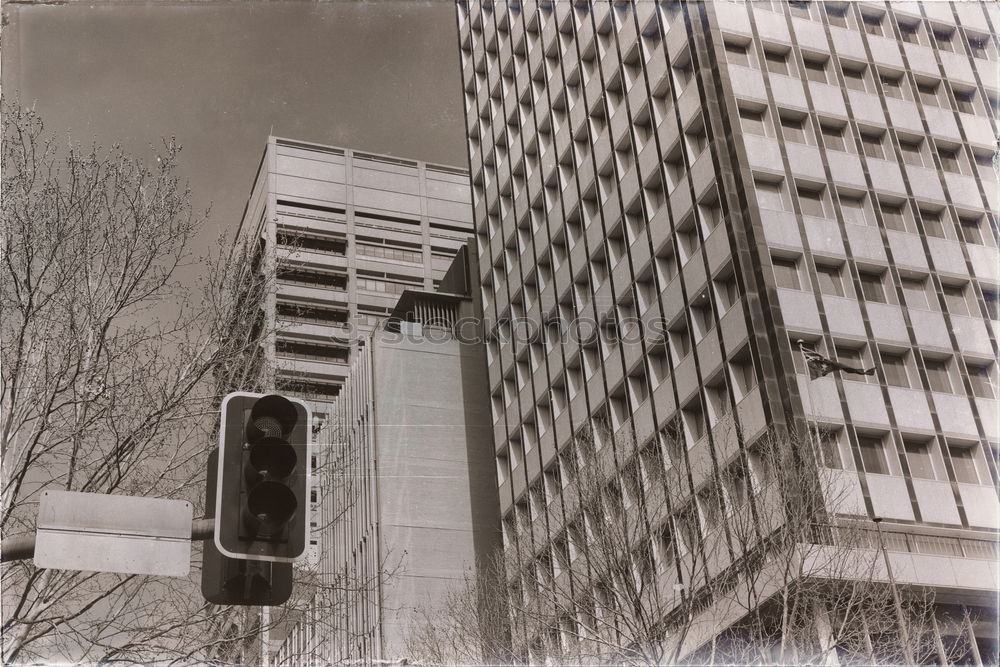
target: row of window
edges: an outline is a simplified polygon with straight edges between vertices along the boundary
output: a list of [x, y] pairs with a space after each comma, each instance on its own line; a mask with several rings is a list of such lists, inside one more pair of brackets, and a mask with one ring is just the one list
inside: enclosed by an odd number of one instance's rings
[[[996, 457], [999, 452], [995, 446], [985, 447], [981, 444], [905, 435], [902, 441], [902, 450], [910, 476], [916, 478], [949, 481], [945, 458], [946, 453], [951, 466], [954, 481], [971, 484], [992, 484], [987, 461], [988, 456]], [[858, 444], [858, 457], [863, 471], [869, 474], [903, 475], [894, 439], [888, 434], [859, 434], [857, 438]], [[857, 467], [843, 429], [830, 430], [820, 430], [817, 434], [822, 450], [823, 462], [826, 467], [853, 470]]]
[[[927, 276], [907, 275], [899, 277], [905, 305], [911, 309], [940, 311], [940, 305], [932, 283]], [[952, 315], [968, 317], [980, 317], [981, 313], [972, 284], [965, 282], [961, 283], [942, 284], [941, 292], [947, 312]], [[822, 261], [816, 263], [817, 288], [822, 295], [844, 297], [852, 294], [850, 274], [845, 278], [844, 274], [845, 264]], [[895, 290], [886, 290], [886, 280], [892, 281], [887, 270], [878, 271], [867, 268], [858, 269], [860, 292], [858, 297], [869, 303], [893, 303], [897, 300]], [[795, 290], [808, 290], [808, 285], [803, 274], [804, 266], [799, 257], [774, 257], [771, 262], [776, 284], [780, 288]], [[983, 289], [984, 299], [988, 317], [998, 319], [998, 294], [996, 290]]]
[[[919, 17], [900, 13], [892, 15], [899, 32], [899, 38], [904, 42], [926, 46], [934, 46], [943, 51], [959, 52], [963, 41], [972, 57], [993, 60], [997, 60], [997, 47], [995, 39], [988, 34], [981, 34], [965, 29], [965, 40], [954, 26], [931, 22], [926, 23]], [[860, 8], [860, 25], [858, 16], [850, 11], [850, 3], [771, 0], [751, 3], [753, 7], [766, 8], [780, 12], [786, 5], [793, 16], [814, 20], [825, 14], [830, 25], [843, 28], [862, 29], [869, 35], [895, 38], [889, 17], [890, 13], [875, 7], [865, 6]]]
[[[748, 104], [740, 108], [741, 129], [750, 134], [769, 137], [777, 136], [776, 128], [780, 128], [780, 134], [786, 141], [814, 146], [819, 144], [819, 136], [827, 150], [857, 154], [863, 154], [867, 157], [881, 160], [894, 159], [893, 146], [888, 132], [883, 129], [871, 127], [861, 127], [857, 136], [851, 136], [845, 122], [832, 119], [819, 118], [818, 134], [815, 138], [806, 116], [800, 112], [779, 110], [777, 122], [772, 126], [770, 115], [765, 108], [753, 108]], [[934, 169], [937, 165], [934, 156], [946, 172], [968, 175], [978, 174], [985, 182], [992, 182], [996, 180], [993, 152], [972, 148], [974, 164], [969, 163], [960, 145], [938, 139], [932, 142], [918, 135], [897, 132], [897, 142], [904, 164]]]
[[[872, 197], [862, 192], [829, 188], [815, 183], [804, 182], [793, 185], [802, 214], [820, 218], [832, 218], [835, 210], [839, 210], [847, 223], [869, 226], [874, 226], [876, 208], [888, 230], [917, 233], [916, 220], [918, 217], [927, 236], [952, 239], [960, 238], [967, 243], [997, 247], [996, 232], [984, 213], [959, 213], [957, 229], [949, 209], [939, 205], [908, 202], [897, 197], [881, 196]], [[793, 210], [791, 196], [784, 180], [768, 181], [760, 177], [755, 182], [757, 201], [761, 208], [789, 212]]]
[[340, 363], [347, 363], [350, 356], [350, 349], [345, 347], [329, 345], [279, 338], [275, 345], [277, 357]]
[[[958, 359], [951, 355], [940, 355], [923, 351], [919, 358], [911, 351], [902, 352], [888, 349], [878, 349], [874, 353], [868, 345], [842, 343], [835, 346], [834, 357], [842, 363], [852, 367], [862, 369], [874, 366], [873, 353], [878, 355], [888, 386], [907, 388], [922, 388], [919, 371], [922, 364], [931, 391], [943, 393], [963, 393], [963, 387]], [[965, 359], [964, 363], [974, 396], [986, 399], [1000, 398], [996, 363]], [[841, 377], [846, 381], [878, 383], [876, 376], [848, 374]], [[794, 354], [797, 373], [806, 374], [807, 370], [799, 354]]]

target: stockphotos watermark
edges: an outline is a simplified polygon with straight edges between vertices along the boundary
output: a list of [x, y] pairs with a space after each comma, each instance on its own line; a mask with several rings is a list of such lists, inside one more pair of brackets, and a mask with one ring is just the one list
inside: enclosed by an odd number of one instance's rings
[[[530, 318], [512, 318], [495, 321], [473, 317], [465, 317], [453, 320], [448, 318], [429, 318], [419, 322], [409, 322], [398, 319], [383, 320], [377, 328], [381, 340], [392, 342], [444, 343], [454, 341], [465, 344], [525, 345], [545, 341], [548, 345], [579, 344], [584, 346], [645, 343], [653, 346], [665, 344], [669, 329], [666, 321], [660, 318], [641, 319], [633, 317], [616, 317], [610, 316], [602, 319], [553, 317], [542, 320]], [[343, 344], [353, 344], [371, 335], [356, 322], [348, 321], [331, 336], [330, 340]]]

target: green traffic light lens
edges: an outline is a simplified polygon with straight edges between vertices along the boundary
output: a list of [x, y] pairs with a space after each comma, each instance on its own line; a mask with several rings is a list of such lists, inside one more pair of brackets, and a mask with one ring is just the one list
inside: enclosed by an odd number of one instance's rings
[[283, 484], [269, 481], [265, 481], [257, 485], [248, 493], [246, 509], [248, 514], [245, 518], [248, 526], [262, 535], [272, 534], [280, 530], [295, 514], [298, 503], [293, 491]]

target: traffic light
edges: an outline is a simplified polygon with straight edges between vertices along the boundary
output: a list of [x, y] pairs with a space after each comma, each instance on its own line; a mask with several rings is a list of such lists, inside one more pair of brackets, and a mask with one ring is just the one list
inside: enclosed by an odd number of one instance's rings
[[[203, 597], [209, 602], [222, 605], [238, 605], [271, 606], [283, 604], [291, 596], [293, 581], [292, 564], [229, 558], [220, 553], [213, 540], [204, 540], [201, 582]], [[209, 455], [206, 492], [206, 518], [215, 518], [219, 453], [216, 447]]]
[[277, 395], [234, 393], [226, 396], [222, 405], [214, 543], [222, 555], [236, 559], [289, 563], [303, 556], [307, 542], [309, 507], [309, 410], [302, 402]]

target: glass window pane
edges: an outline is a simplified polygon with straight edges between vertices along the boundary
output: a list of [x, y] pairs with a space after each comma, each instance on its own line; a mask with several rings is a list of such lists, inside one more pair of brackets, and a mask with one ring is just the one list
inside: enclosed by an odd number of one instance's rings
[[749, 67], [750, 65], [748, 51], [747, 47], [744, 45], [739, 45], [730, 43], [726, 43], [725, 46], [727, 56], [727, 60], [731, 63]]
[[923, 159], [920, 142], [914, 142], [900, 141], [900, 147], [904, 162], [907, 164], [917, 166], [923, 166]]
[[958, 446], [949, 446], [949, 451], [955, 474], [956, 481], [966, 483], [975, 484], [979, 483], [978, 475], [973, 457], [974, 452], [972, 447]]
[[804, 62], [806, 72], [806, 76], [808, 80], [824, 83], [828, 82], [826, 67], [826, 62], [812, 61], [808, 60]]
[[847, 151], [843, 133], [843, 128], [837, 128], [829, 126], [822, 126], [822, 132], [826, 148], [830, 150]]
[[881, 206], [883, 215], [883, 219], [887, 228], [898, 231], [907, 231], [904, 204], [898, 204], [895, 205], [882, 203]]
[[841, 195], [840, 200], [842, 212], [846, 222], [863, 225], [869, 224], [865, 202], [863, 197], [852, 197], [845, 195]]
[[965, 293], [964, 287], [956, 286], [947, 286], [943, 286], [943, 291], [948, 310], [953, 315], [967, 316], [971, 315]]
[[859, 436], [859, 446], [863, 465], [865, 472], [876, 474], [887, 474], [887, 467], [883, 449], [883, 444], [880, 438], [864, 436]]
[[860, 91], [865, 91], [866, 89], [864, 75], [864, 69], [851, 69], [845, 68], [843, 71], [845, 82], [847, 88]]
[[868, 135], [862, 135], [862, 147], [865, 155], [870, 158], [884, 159], [885, 155], [882, 136]]
[[891, 386], [909, 388], [910, 385], [905, 362], [902, 356], [892, 354], [882, 353], [881, 357], [886, 378], [886, 382]]
[[984, 245], [984, 239], [980, 222], [982, 218], [961, 218], [960, 223], [963, 237], [966, 242], [975, 244]]
[[801, 286], [796, 262], [793, 260], [777, 259], [773, 259], [773, 266], [776, 282], [778, 287], [799, 290]]
[[860, 273], [859, 276], [861, 284], [863, 296], [865, 301], [880, 303], [886, 303], [886, 298], [881, 275], [864, 273]]
[[930, 389], [937, 392], [948, 393], [952, 392], [951, 380], [949, 375], [948, 364], [947, 360], [939, 360], [925, 359], [925, 366], [927, 373]]
[[788, 75], [789, 71], [788, 62], [786, 54], [770, 53], [766, 52], [765, 57], [767, 69], [770, 73]]
[[803, 214], [818, 217], [825, 217], [826, 214], [823, 195], [822, 191], [814, 191], [799, 189], [798, 194], [801, 209]]
[[923, 222], [924, 230], [926, 235], [941, 238], [946, 238], [945, 226], [942, 217], [941, 211], [935, 212], [922, 210], [920, 214]]
[[926, 288], [926, 281], [921, 279], [916, 279], [902, 278], [901, 283], [904, 293], [906, 304], [909, 308], [926, 310], [930, 309]]
[[768, 208], [774, 210], [785, 210], [785, 204], [782, 196], [781, 185], [775, 184], [758, 182], [756, 185], [757, 196], [759, 205], [763, 208]]
[[817, 265], [817, 273], [820, 290], [822, 294], [837, 296], [844, 296], [843, 284], [839, 267], [821, 266]]
[[909, 441], [904, 443], [907, 461], [910, 471], [911, 476], [916, 478], [935, 479], [935, 474], [930, 452], [930, 442], [917, 442]]
[[806, 133], [803, 120], [799, 119], [792, 119], [782, 118], [781, 122], [783, 134], [786, 140], [801, 143], [807, 143]]
[[996, 396], [992, 374], [992, 370], [993, 364], [981, 365], [968, 364], [967, 367], [973, 393], [976, 397], [994, 399]]
[[740, 109], [741, 125], [746, 132], [762, 136], [766, 136], [767, 133], [764, 119], [764, 115], [762, 111], [753, 111]]

